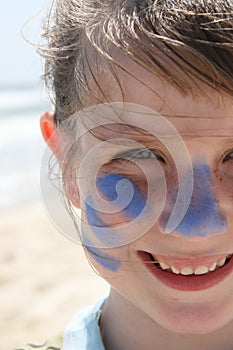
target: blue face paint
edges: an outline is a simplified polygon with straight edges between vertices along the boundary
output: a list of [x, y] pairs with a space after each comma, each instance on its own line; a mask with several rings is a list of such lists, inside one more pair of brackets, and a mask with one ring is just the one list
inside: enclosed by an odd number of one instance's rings
[[[143, 210], [146, 204], [145, 200], [142, 195], [137, 189], [133, 182], [127, 178], [121, 175], [117, 174], [107, 174], [97, 180], [97, 186], [104, 196], [110, 201], [115, 201], [118, 196], [116, 189], [117, 183], [122, 180], [127, 180], [132, 186], [133, 194], [132, 199], [128, 205], [121, 212], [127, 217], [132, 218], [136, 218]], [[119, 198], [119, 206], [127, 201], [128, 192], [121, 191], [121, 198]]]
[[93, 247], [91, 242], [85, 233], [82, 230], [82, 239], [85, 246], [88, 251], [96, 262], [106, 269], [113, 272], [117, 271], [120, 266], [120, 262], [110, 255], [106, 253], [104, 253], [99, 249], [95, 247]]
[[115, 231], [108, 227], [106, 225], [97, 213], [94, 207], [94, 203], [92, 199], [91, 195], [89, 195], [86, 200], [85, 205], [87, 221], [90, 226], [90, 228], [100, 242], [104, 243], [105, 246], [115, 246], [116, 242], [116, 235]]
[[85, 203], [86, 213], [87, 218], [88, 222], [91, 226], [99, 227], [103, 227], [105, 226], [103, 220], [100, 218], [95, 209], [93, 200], [91, 195], [88, 195]]
[[[119, 212], [122, 216], [123, 222], [125, 215], [125, 220], [137, 217], [143, 210], [146, 203], [141, 193], [137, 189], [135, 185], [128, 179], [121, 175], [113, 174], [109, 174], [102, 177], [97, 180], [97, 186], [99, 190], [109, 202], [116, 207], [116, 211], [119, 206]], [[86, 199], [85, 205], [87, 221], [92, 231], [95, 235], [97, 239], [107, 247], [119, 246], [124, 245], [128, 238], [124, 235], [122, 233], [120, 229], [113, 229], [105, 223], [97, 209], [91, 195], [88, 195]], [[114, 213], [113, 216], [114, 221]]]
[[[102, 177], [97, 180], [97, 187], [105, 197], [111, 203], [115, 201], [116, 209], [119, 207], [119, 213], [128, 218], [135, 218], [142, 212], [145, 205], [145, 200], [139, 192], [136, 187], [131, 181], [120, 175], [116, 174], [109, 174]], [[87, 221], [96, 237], [99, 241], [103, 243], [105, 247], [117, 246], [125, 244], [125, 240], [119, 229], [119, 233], [117, 230], [107, 226], [106, 224], [101, 218], [96, 209], [91, 195], [88, 195], [86, 199], [85, 205]], [[130, 197], [131, 199], [130, 203], [124, 207], [124, 203], [128, 203]], [[118, 183], [118, 187], [119, 193], [117, 193], [116, 189]], [[121, 187], [119, 191], [119, 183]], [[121, 206], [123, 208], [121, 211]]]
[[220, 210], [217, 205], [217, 201], [212, 187], [211, 174], [210, 167], [204, 164], [194, 169], [194, 187], [193, 194], [188, 210], [185, 215], [182, 221], [175, 230], [185, 236], [190, 237], [197, 236], [204, 237], [208, 235], [220, 233], [226, 231], [227, 227], [227, 222], [225, 217]]

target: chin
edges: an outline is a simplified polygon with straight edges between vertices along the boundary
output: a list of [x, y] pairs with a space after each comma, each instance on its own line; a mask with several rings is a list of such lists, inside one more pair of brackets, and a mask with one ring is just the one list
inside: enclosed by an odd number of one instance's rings
[[181, 322], [178, 324], [172, 324], [169, 319], [169, 322], [160, 325], [164, 328], [174, 333], [191, 335], [191, 334], [196, 335], [203, 335], [212, 333], [217, 331], [223, 328], [229, 322], [220, 322], [216, 323], [208, 322], [207, 323], [203, 322], [194, 322], [196, 321], [188, 322]]
[[214, 305], [209, 306], [203, 305], [192, 305], [192, 306], [183, 304], [183, 305], [171, 305], [159, 310], [159, 312], [156, 316], [156, 319], [152, 317], [159, 325], [166, 329], [175, 333], [186, 334], [206, 334], [215, 332], [221, 329], [228, 324], [233, 321], [233, 308], [230, 309]]

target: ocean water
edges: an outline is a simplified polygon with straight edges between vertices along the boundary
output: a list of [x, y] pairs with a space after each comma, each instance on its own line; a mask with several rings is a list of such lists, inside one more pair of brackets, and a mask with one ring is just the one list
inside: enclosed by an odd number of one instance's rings
[[39, 116], [43, 111], [51, 109], [51, 104], [46, 92], [39, 85], [16, 85], [7, 87], [0, 87], [0, 210], [15, 207], [40, 198], [40, 171], [41, 161], [45, 148], [45, 144], [40, 133], [39, 120]]

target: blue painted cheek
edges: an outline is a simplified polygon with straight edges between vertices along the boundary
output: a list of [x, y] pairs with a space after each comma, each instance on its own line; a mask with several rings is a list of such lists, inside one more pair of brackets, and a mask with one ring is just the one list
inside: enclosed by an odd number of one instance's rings
[[[133, 182], [127, 178], [121, 175], [117, 174], [109, 174], [102, 177], [97, 180], [97, 187], [109, 201], [114, 201], [117, 199], [118, 195], [116, 191], [116, 187], [117, 183], [121, 180], [125, 180], [129, 181], [132, 186], [133, 192], [132, 200], [130, 202], [122, 211], [125, 216], [131, 218], [136, 218], [143, 210], [145, 206], [145, 200], [142, 195], [137, 189]], [[127, 201], [127, 197], [128, 195], [127, 191], [122, 191], [118, 202], [119, 206]]]
[[[102, 220], [97, 211], [91, 195], [88, 195], [86, 199], [85, 205], [86, 213], [87, 220], [93, 233], [95, 234], [96, 238], [106, 246], [114, 246], [118, 244], [122, 244], [125, 239], [121, 236], [120, 238], [116, 236], [116, 232], [106, 225], [106, 223]], [[97, 180], [97, 184], [98, 188], [105, 197], [111, 202], [116, 200], [118, 195], [116, 191], [116, 187], [117, 183], [121, 180], [125, 180], [126, 178], [120, 175], [115, 174], [111, 174], [103, 177]], [[142, 212], [145, 205], [145, 201], [141, 194], [132, 182], [129, 182], [133, 190], [133, 194], [132, 198], [130, 202], [120, 213], [128, 218], [135, 218]], [[122, 203], [127, 203], [129, 199], [127, 197], [129, 192], [125, 191], [121, 191], [119, 200], [117, 202], [120, 207]], [[99, 229], [104, 227], [104, 230]]]
[[110, 271], [114, 272], [118, 270], [120, 266], [120, 262], [110, 255], [106, 253], [104, 253], [100, 250], [99, 249], [92, 246], [91, 242], [88, 238], [86, 234], [83, 232], [82, 231], [82, 236], [83, 242], [86, 248], [96, 262], [102, 266], [104, 268]]
[[[114, 246], [116, 243], [116, 236], [115, 232], [108, 227], [106, 225], [97, 213], [97, 212], [94, 207], [94, 203], [92, 199], [91, 195], [89, 195], [86, 200], [85, 205], [86, 212], [86, 216], [88, 223], [90, 226], [90, 228], [100, 242], [104, 243], [105, 246]], [[102, 229], [100, 228], [104, 228], [104, 232]]]
[[185, 236], [191, 237], [196, 236], [204, 237], [208, 235], [220, 233], [226, 231], [227, 227], [227, 222], [225, 216], [221, 212], [217, 205], [217, 201], [214, 194], [212, 186], [211, 175], [211, 171], [208, 165], [201, 165], [200, 167], [194, 168], [194, 189], [193, 194], [190, 205], [186, 214], [179, 226], [175, 229], [180, 233]]
[[93, 200], [91, 195], [88, 195], [85, 203], [86, 215], [88, 222], [91, 226], [96, 227], [102, 227], [106, 226], [101, 218], [100, 218], [95, 209]]

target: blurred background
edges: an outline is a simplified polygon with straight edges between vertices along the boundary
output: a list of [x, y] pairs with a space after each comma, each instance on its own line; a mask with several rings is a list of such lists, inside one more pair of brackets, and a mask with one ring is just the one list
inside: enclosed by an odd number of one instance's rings
[[[45, 212], [40, 196], [40, 168], [42, 156], [45, 148], [39, 129], [39, 117], [42, 112], [52, 108], [41, 78], [43, 67], [43, 61], [36, 52], [36, 46], [41, 32], [40, 23], [49, 5], [48, 1], [14, 0], [2, 2], [0, 14], [0, 37], [1, 41], [0, 76], [0, 294], [0, 350], [11, 350], [21, 346], [27, 342], [36, 343], [42, 342], [62, 331], [67, 323], [77, 310], [96, 301], [108, 292], [108, 285], [94, 273], [86, 260], [80, 246], [70, 241], [57, 231], [50, 221]], [[27, 41], [22, 36], [21, 32], [22, 28]], [[35, 45], [29, 44], [28, 40]]]

